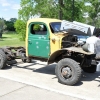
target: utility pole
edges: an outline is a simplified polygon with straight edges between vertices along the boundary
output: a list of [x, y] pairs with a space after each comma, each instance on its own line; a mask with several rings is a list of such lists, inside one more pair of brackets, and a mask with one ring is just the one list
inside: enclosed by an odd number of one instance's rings
[[72, 21], [74, 21], [74, 7], [75, 9], [74, 4], [74, 0], [72, 0]]
[[63, 4], [63, 0], [59, 0], [59, 19], [62, 20], [63, 14], [62, 10]]

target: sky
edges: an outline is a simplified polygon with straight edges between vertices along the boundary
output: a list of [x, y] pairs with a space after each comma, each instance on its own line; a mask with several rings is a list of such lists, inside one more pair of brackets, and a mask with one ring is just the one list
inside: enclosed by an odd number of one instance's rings
[[0, 18], [5, 18], [3, 19], [9, 20], [11, 18], [18, 18], [18, 10], [20, 7], [20, 0], [0, 0]]

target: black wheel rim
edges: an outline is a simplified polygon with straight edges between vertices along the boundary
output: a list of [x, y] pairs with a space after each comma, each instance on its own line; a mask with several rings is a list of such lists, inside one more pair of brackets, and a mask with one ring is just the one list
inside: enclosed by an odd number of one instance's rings
[[65, 66], [61, 68], [61, 75], [64, 79], [68, 79], [72, 77], [72, 71], [71, 67], [67, 66]]

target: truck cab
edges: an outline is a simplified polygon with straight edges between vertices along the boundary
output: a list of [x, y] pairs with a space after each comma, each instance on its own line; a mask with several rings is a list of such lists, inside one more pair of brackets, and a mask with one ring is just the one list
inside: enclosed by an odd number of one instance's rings
[[39, 18], [37, 19], [33, 19], [29, 21], [28, 20], [27, 26], [26, 41], [26, 47], [27, 45], [26, 49], [27, 53], [25, 54], [28, 56], [32, 56], [45, 58], [49, 58], [50, 55], [57, 50], [61, 49], [61, 39], [64, 35], [65, 34], [60, 34], [59, 29], [60, 31], [61, 21], [62, 20], [55, 19], [43, 18]]

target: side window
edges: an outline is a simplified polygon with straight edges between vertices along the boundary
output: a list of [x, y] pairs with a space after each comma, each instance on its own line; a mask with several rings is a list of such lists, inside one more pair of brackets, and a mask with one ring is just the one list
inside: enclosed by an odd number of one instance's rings
[[31, 24], [30, 30], [31, 34], [38, 35], [46, 35], [47, 33], [47, 27], [43, 24]]

